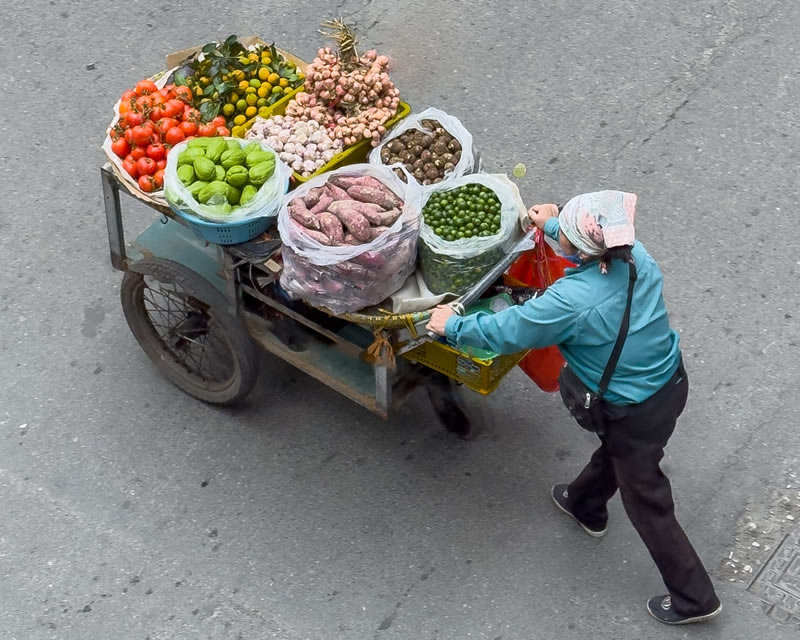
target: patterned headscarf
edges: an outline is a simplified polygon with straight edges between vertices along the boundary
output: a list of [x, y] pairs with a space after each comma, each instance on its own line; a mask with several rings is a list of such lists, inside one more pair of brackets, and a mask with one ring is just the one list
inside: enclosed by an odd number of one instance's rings
[[559, 226], [569, 241], [583, 254], [593, 257], [602, 255], [607, 249], [635, 244], [634, 220], [637, 195], [620, 191], [606, 190], [577, 196], [568, 201], [559, 215]]

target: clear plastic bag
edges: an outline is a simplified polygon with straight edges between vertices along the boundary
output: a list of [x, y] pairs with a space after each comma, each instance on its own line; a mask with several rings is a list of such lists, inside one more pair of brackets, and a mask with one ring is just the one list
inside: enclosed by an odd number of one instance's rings
[[510, 251], [520, 235], [518, 224], [520, 210], [524, 208], [517, 188], [507, 177], [485, 174], [471, 174], [429, 187], [423, 197], [423, 208], [432, 194], [442, 191], [449, 191], [468, 184], [478, 184], [488, 187], [496, 194], [501, 204], [501, 216], [500, 231], [493, 236], [466, 238], [453, 241], [448, 241], [436, 235], [431, 227], [423, 222], [420, 234], [420, 267], [425, 281], [431, 291], [438, 294], [446, 293], [463, 294]]
[[[334, 314], [353, 312], [380, 303], [401, 287], [416, 266], [416, 251], [421, 219], [421, 188], [413, 179], [407, 184], [401, 181], [389, 167], [360, 164], [329, 172], [310, 180], [283, 198], [278, 217], [278, 228], [282, 243], [283, 269], [280, 282], [282, 288], [313, 306], [323, 308]], [[325, 246], [311, 237], [290, 218], [288, 205], [297, 198], [305, 197], [313, 188], [324, 186], [332, 178], [341, 176], [354, 177], [371, 176], [377, 179], [404, 201], [401, 214], [389, 229], [370, 242], [358, 245]]]
[[[274, 216], [281, 204], [281, 199], [288, 189], [291, 171], [279, 158], [275, 151], [262, 142], [258, 142], [262, 149], [275, 157], [275, 169], [273, 174], [258, 190], [257, 194], [246, 205], [238, 206], [229, 213], [223, 213], [217, 206], [224, 203], [224, 197], [218, 202], [210, 201], [211, 204], [200, 204], [177, 176], [178, 160], [180, 153], [188, 147], [189, 142], [181, 142], [169, 151], [164, 177], [165, 198], [172, 207], [182, 212], [194, 215], [213, 222], [225, 223], [235, 222], [253, 218]], [[224, 141], [236, 141], [242, 148], [254, 141], [225, 137]]]
[[[446, 173], [444, 179], [435, 185], [422, 186], [423, 193], [450, 180], [471, 173], [475, 166], [475, 155], [472, 136], [459, 119], [435, 108], [429, 108], [417, 114], [411, 114], [390, 131], [389, 135], [370, 154], [368, 163], [378, 166], [385, 166], [381, 159], [381, 150], [389, 143], [400, 135], [412, 129], [429, 132], [422, 124], [423, 120], [435, 120], [460, 143], [462, 149], [460, 159], [453, 170]], [[402, 167], [407, 174], [409, 169]]]

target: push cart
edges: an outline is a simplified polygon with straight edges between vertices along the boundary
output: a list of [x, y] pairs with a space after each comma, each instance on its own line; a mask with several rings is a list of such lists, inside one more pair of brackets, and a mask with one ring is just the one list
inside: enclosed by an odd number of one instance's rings
[[[163, 376], [190, 395], [205, 402], [224, 406], [242, 400], [252, 389], [258, 376], [259, 357], [254, 343], [384, 419], [416, 387], [425, 386], [440, 419], [449, 430], [467, 436], [471, 421], [456, 389], [462, 385], [482, 394], [489, 394], [525, 354], [479, 357], [458, 351], [425, 333], [429, 312], [398, 316], [378, 310], [335, 317], [287, 298], [278, 285], [276, 257], [280, 255], [280, 238], [268, 232], [249, 242], [225, 246], [207, 243], [165, 205], [143, 201], [160, 215], [129, 245], [125, 239], [120, 193], [135, 196], [108, 164], [100, 168], [112, 267], [123, 272], [121, 302], [127, 322], [138, 343]], [[513, 253], [501, 261], [459, 300], [467, 307], [488, 291], [518, 255]]]

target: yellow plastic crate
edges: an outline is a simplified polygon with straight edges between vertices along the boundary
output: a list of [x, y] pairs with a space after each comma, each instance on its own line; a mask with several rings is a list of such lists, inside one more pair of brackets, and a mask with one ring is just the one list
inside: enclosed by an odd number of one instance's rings
[[433, 369], [483, 395], [488, 395], [495, 390], [504, 376], [526, 356], [527, 351], [511, 355], [499, 355], [489, 359], [480, 359], [469, 355], [440, 342], [427, 342], [404, 354], [405, 358]]

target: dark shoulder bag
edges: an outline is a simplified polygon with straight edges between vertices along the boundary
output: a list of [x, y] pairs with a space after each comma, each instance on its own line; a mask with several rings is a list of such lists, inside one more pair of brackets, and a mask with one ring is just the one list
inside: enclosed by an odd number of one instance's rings
[[635, 267], [632, 260], [629, 264], [629, 279], [627, 301], [617, 339], [608, 362], [602, 375], [597, 392], [593, 394], [566, 364], [563, 368], [559, 377], [560, 391], [563, 402], [580, 426], [589, 431], [595, 432], [602, 438], [606, 435], [604, 404], [603, 396], [607, 390], [610, 380], [615, 369], [626, 339], [629, 327], [633, 291], [637, 276]]

